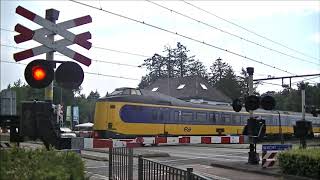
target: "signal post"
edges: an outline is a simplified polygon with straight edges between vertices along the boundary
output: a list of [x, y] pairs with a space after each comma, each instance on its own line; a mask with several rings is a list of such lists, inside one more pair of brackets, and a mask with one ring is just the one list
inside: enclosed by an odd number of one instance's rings
[[[249, 164], [259, 164], [259, 155], [260, 154], [256, 153], [256, 149], [257, 137], [255, 136], [253, 130], [258, 127], [256, 127], [256, 121], [257, 121], [253, 116], [253, 112], [252, 108], [248, 108], [249, 110], [249, 114], [250, 116], [248, 120], [247, 119], [248, 132], [250, 144], [249, 149], [250, 147], [250, 151], [247, 153], [249, 154], [248, 161]], [[254, 68], [252, 67], [247, 67], [247, 72], [249, 75], [248, 83], [249, 89], [249, 97], [253, 97], [253, 79]], [[251, 98], [253, 99], [255, 98]]]
[[[54, 23], [56, 23], [56, 19], [57, 21], [59, 16], [59, 11], [54, 9], [50, 9], [46, 10], [46, 19]], [[48, 87], [45, 88], [45, 101], [49, 101], [53, 102], [53, 83], [51, 82]], [[51, 51], [46, 53], [46, 60], [51, 61], [55, 60], [54, 59], [54, 51]], [[54, 43], [54, 38], [55, 34], [49, 34], [47, 37], [49, 42]], [[55, 68], [55, 64], [53, 67]]]

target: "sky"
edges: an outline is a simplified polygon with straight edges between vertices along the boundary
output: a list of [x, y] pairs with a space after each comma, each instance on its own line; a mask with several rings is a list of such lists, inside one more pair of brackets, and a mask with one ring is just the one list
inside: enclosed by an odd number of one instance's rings
[[[92, 16], [92, 22], [69, 30], [74, 33], [78, 34], [88, 31], [92, 34], [92, 48], [87, 50], [77, 45], [71, 45], [69, 48], [92, 59], [92, 63], [89, 67], [81, 65], [85, 73], [81, 92], [87, 95], [92, 91], [97, 90], [101, 96], [119, 87], [137, 87], [143, 75], [147, 75], [147, 70], [138, 66], [142, 64], [144, 60], [156, 53], [163, 55], [164, 46], [176, 47], [177, 42], [181, 42], [189, 51], [188, 55], [193, 55], [205, 65], [208, 69], [219, 56], [223, 61], [231, 65], [236, 74], [240, 75], [241, 68], [254, 67], [254, 79], [262, 78], [320, 73], [320, 1], [180, 1], [143, 1], [111, 1], [107, 0], [93, 1], [79, 1], [83, 4], [72, 1], [63, 0], [57, 1], [1, 0], [1, 38], [0, 89], [5, 89], [10, 84], [20, 79], [24, 82], [24, 71], [26, 64], [36, 59], [45, 59], [45, 55], [41, 55], [27, 59], [18, 63], [13, 59], [12, 54], [41, 45], [33, 40], [18, 44], [14, 43], [14, 36], [18, 34], [13, 28], [18, 23], [34, 30], [42, 27], [15, 13], [16, 7], [21, 6], [35, 13], [40, 16], [45, 17], [45, 10], [53, 8], [60, 12], [57, 23], [87, 15]], [[267, 91], [282, 91], [281, 80], [272, 80], [259, 85], [258, 90], [261, 94]], [[320, 76], [316, 77], [294, 78], [291, 83], [304, 81], [311, 83], [320, 83]], [[56, 52], [54, 56], [54, 60], [75, 61]], [[56, 35], [54, 39], [59, 40], [62, 36]], [[290, 79], [285, 79], [283, 83], [288, 84]], [[169, 33], [158, 28], [161, 28], [174, 33]], [[227, 52], [233, 52], [242, 56], [238, 56]]]

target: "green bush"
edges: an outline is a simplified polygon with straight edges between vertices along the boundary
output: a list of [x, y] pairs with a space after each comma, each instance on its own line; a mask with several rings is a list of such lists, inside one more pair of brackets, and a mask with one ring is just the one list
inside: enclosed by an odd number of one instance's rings
[[30, 150], [19, 148], [13, 148], [8, 150], [0, 149], [0, 180], [42, 180], [46, 179], [53, 180], [69, 180], [74, 179], [78, 180], [85, 179], [84, 167], [84, 163], [79, 155], [73, 152], [59, 152], [54, 150], [38, 149], [34, 150]]
[[314, 148], [312, 149], [298, 149], [282, 152], [278, 155], [279, 165], [283, 173], [301, 176], [311, 177], [313, 178], [320, 179], [320, 148]]

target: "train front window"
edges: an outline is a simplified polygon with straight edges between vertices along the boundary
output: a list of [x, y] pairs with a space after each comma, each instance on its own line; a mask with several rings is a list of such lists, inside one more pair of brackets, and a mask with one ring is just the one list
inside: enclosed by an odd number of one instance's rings
[[141, 91], [138, 89], [126, 88], [128, 89], [122, 88], [118, 88], [120, 89], [117, 89], [110, 94], [111, 96], [122, 95], [142, 95]]
[[113, 91], [110, 95], [114, 96], [117, 95], [121, 95], [122, 94], [122, 90], [117, 90]]

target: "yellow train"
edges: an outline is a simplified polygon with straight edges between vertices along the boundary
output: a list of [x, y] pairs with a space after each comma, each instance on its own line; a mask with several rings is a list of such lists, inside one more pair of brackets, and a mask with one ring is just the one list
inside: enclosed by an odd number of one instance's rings
[[[235, 112], [228, 106], [222, 106], [190, 103], [165, 95], [155, 92], [131, 88], [118, 88], [108, 96], [100, 99], [96, 102], [94, 122], [94, 136], [100, 138], [128, 138], [140, 136], [147, 136], [166, 135], [170, 136], [189, 135], [195, 136], [198, 135], [227, 135], [242, 134], [244, 126], [246, 125], [249, 115], [247, 111]], [[254, 111], [254, 116], [265, 120], [266, 126], [266, 135], [279, 134], [279, 115], [275, 112], [260, 110]], [[281, 125], [282, 129], [282, 133], [289, 135], [293, 135], [293, 126], [297, 120], [301, 120], [301, 113], [284, 112], [280, 112]], [[320, 117], [312, 117], [309, 113], [305, 119], [312, 122], [313, 128], [313, 133], [320, 133]]]

